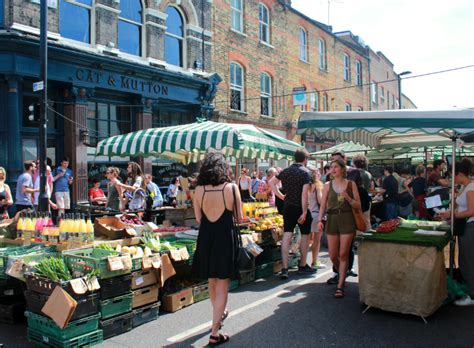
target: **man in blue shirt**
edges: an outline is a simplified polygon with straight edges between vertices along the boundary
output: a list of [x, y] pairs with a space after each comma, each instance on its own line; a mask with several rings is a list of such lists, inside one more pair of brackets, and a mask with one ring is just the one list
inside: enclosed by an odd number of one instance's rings
[[32, 193], [39, 192], [39, 188], [35, 190], [33, 184], [32, 176], [36, 168], [36, 164], [32, 161], [25, 161], [24, 164], [25, 172], [18, 177], [15, 197], [16, 213], [26, 209], [33, 208], [32, 197]]
[[60, 166], [56, 168], [53, 172], [53, 180], [55, 184], [55, 195], [56, 203], [58, 207], [58, 215], [63, 216], [66, 209], [70, 209], [70, 193], [69, 186], [72, 185], [73, 180], [72, 171], [68, 168], [69, 162], [69, 158], [64, 157], [62, 161]]

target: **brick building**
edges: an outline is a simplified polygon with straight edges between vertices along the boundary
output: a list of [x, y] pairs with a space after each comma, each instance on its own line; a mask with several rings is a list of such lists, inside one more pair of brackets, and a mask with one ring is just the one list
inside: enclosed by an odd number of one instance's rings
[[[264, 1], [214, 0], [213, 68], [224, 80], [219, 86], [215, 102], [215, 114], [219, 120], [233, 122], [251, 122], [282, 136], [295, 140], [295, 124], [301, 110], [323, 111], [336, 110], [370, 110], [368, 79], [369, 65], [367, 49], [358, 43], [350, 43], [333, 33], [327, 25], [311, 19], [291, 7], [291, 1], [268, 0]], [[330, 144], [326, 140], [302, 136], [309, 150], [315, 150]]]
[[[295, 136], [294, 127], [301, 110], [322, 111], [346, 111], [390, 109], [398, 95], [397, 75], [393, 70], [393, 64], [380, 52], [375, 53], [357, 36], [348, 31], [333, 33], [331, 27], [310, 18], [292, 8], [290, 0], [213, 0], [213, 68], [224, 80], [219, 86], [215, 102], [215, 117], [222, 122], [249, 122], [291, 139], [301, 140]], [[330, 145], [335, 142], [303, 135], [302, 139], [310, 151], [317, 150]], [[394, 78], [395, 82], [384, 81]]]
[[[219, 75], [211, 74], [212, 62], [211, 0], [121, 0], [48, 0], [49, 9], [48, 38], [49, 43], [48, 72], [49, 98], [48, 143], [47, 155], [55, 166], [64, 155], [70, 157], [74, 176], [73, 201], [87, 199], [88, 181], [92, 172], [101, 178], [106, 165], [113, 165], [125, 169], [129, 158], [95, 158], [95, 146], [99, 140], [114, 135], [152, 127], [193, 122], [198, 117], [212, 113], [215, 87], [220, 81]], [[39, 80], [39, 25], [40, 9], [38, 0], [0, 0], [0, 164], [8, 169], [8, 178], [13, 188], [17, 177], [22, 171], [22, 161], [38, 157], [38, 122], [29, 119], [29, 106], [39, 101], [38, 95], [32, 91], [32, 83]], [[139, 159], [147, 172], [156, 171], [161, 163]], [[85, 135], [88, 130], [89, 140]]]

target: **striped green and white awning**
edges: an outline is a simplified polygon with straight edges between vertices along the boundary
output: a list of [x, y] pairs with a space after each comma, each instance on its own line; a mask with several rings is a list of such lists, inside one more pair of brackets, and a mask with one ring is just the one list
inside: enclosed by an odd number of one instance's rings
[[364, 154], [373, 149], [368, 146], [352, 143], [354, 142], [346, 142], [344, 143], [338, 144], [329, 148], [312, 153], [311, 152], [311, 156], [317, 159], [326, 159], [331, 156], [332, 153], [339, 151], [343, 151], [348, 159], [358, 154]]
[[451, 143], [450, 137], [467, 133], [474, 131], [474, 108], [429, 111], [415, 110], [395, 110], [360, 112], [302, 112], [298, 124], [298, 133], [314, 134], [345, 142], [350, 141], [364, 145], [380, 148], [388, 148], [396, 146], [411, 146], [442, 145]]
[[160, 128], [153, 128], [110, 137], [99, 142], [96, 149], [96, 155], [115, 156], [154, 156], [167, 158], [185, 163], [196, 162], [203, 158], [206, 152], [210, 150], [218, 150], [229, 156], [236, 158], [244, 158], [273, 159], [277, 160], [293, 158], [295, 152], [301, 145], [251, 125], [245, 124], [218, 123], [210, 121]]

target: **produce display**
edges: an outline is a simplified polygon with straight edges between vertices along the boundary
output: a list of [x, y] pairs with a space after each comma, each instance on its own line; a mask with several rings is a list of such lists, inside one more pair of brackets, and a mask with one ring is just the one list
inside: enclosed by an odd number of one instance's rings
[[144, 222], [140, 220], [140, 218], [135, 215], [122, 214], [120, 217], [120, 219], [124, 224], [131, 225], [144, 225]]
[[34, 273], [38, 275], [52, 280], [56, 282], [72, 280], [72, 277], [63, 259], [59, 257], [48, 257], [40, 261], [35, 267]]
[[252, 222], [248, 225], [250, 230], [259, 231], [270, 230], [268, 229], [283, 227], [283, 217], [280, 215], [274, 215], [276, 216], [272, 216], [265, 218], [254, 221], [256, 222]]
[[400, 222], [400, 220], [398, 219], [394, 219], [386, 221], [385, 221], [380, 224], [377, 229], [377, 232], [382, 233], [389, 233], [393, 231], [399, 226]]
[[154, 229], [153, 232], [157, 233], [170, 232], [175, 233], [180, 232], [187, 231], [191, 228], [187, 227], [159, 227], [161, 228]]

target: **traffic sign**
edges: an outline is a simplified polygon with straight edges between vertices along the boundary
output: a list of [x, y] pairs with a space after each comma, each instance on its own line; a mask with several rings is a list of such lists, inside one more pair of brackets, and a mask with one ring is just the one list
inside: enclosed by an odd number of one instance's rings
[[33, 83], [33, 91], [35, 92], [40, 91], [44, 89], [44, 81], [41, 81]]

